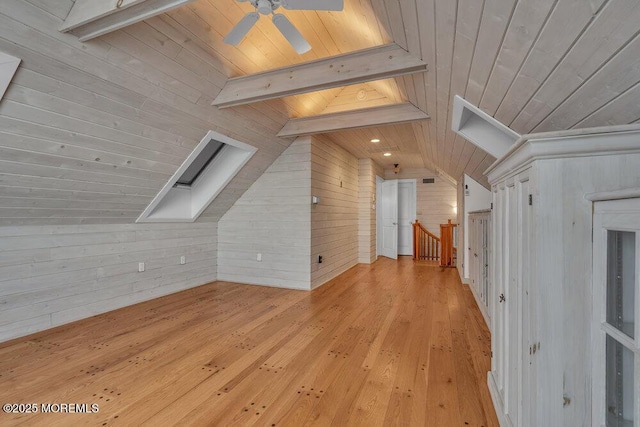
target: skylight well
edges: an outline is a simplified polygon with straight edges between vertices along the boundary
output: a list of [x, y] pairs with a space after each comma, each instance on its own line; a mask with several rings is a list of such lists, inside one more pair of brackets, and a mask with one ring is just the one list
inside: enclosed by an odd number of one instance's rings
[[196, 220], [255, 153], [258, 150], [254, 147], [213, 131], [209, 131], [203, 139], [135, 222], [192, 222]]
[[20, 59], [4, 53], [0, 51], [0, 100], [3, 96], [8, 87], [20, 63]]
[[520, 135], [508, 127], [459, 96], [457, 94], [454, 99], [452, 122], [452, 130], [461, 136], [491, 155], [496, 158], [502, 157], [520, 137]]

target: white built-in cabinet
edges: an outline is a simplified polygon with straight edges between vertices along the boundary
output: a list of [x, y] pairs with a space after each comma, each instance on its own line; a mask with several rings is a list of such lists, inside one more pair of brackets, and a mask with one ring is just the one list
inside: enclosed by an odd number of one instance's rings
[[478, 305], [488, 325], [490, 320], [489, 302], [490, 286], [489, 273], [491, 241], [491, 210], [469, 212], [467, 224], [468, 228], [469, 256], [469, 284]]
[[593, 425], [623, 427], [639, 425], [640, 417], [640, 340], [638, 334], [640, 325], [640, 189], [633, 198], [594, 202], [594, 255], [593, 342], [594, 352], [592, 357], [593, 371]]
[[601, 353], [602, 340], [594, 340], [594, 320], [593, 241], [594, 201], [625, 198], [640, 189], [640, 125], [623, 126], [525, 135], [500, 159], [493, 164], [487, 172], [493, 195], [491, 222], [488, 304], [492, 337], [492, 365], [487, 379], [501, 426], [535, 427], [542, 426], [603, 426], [599, 421], [605, 418], [606, 402], [594, 399], [601, 391], [595, 390], [594, 373], [606, 370], [594, 356]]

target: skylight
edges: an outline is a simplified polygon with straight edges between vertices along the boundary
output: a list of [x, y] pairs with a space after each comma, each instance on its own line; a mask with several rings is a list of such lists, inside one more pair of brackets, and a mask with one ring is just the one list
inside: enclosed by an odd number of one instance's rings
[[459, 96], [457, 94], [454, 99], [452, 122], [452, 130], [489, 154], [496, 158], [501, 158], [518, 139], [520, 135]]
[[192, 184], [201, 174], [211, 162], [218, 155], [225, 145], [223, 142], [216, 140], [211, 140], [177, 180], [176, 184], [179, 184], [185, 186], [191, 186]]
[[20, 59], [4, 53], [0, 51], [0, 99], [2, 98], [12, 79], [18, 67], [21, 60]]
[[135, 222], [191, 222], [196, 220], [255, 153], [258, 150], [254, 147], [213, 131], [209, 131], [203, 139]]

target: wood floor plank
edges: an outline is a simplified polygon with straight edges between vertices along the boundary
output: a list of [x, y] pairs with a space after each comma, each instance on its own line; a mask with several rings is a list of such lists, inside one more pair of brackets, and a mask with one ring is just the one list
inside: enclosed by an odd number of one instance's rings
[[441, 426], [474, 425], [488, 427], [498, 426], [486, 384], [486, 373], [490, 366], [490, 335], [469, 290], [461, 284], [455, 270], [429, 266], [402, 257], [397, 261], [382, 258], [372, 265], [359, 264], [318, 289], [308, 292], [217, 282], [111, 312], [23, 338], [0, 344], [0, 399], [4, 403], [98, 403], [99, 413], [15, 414], [0, 413], [0, 425], [58, 426], [71, 425], [126, 426], [130, 425], [311, 426]]

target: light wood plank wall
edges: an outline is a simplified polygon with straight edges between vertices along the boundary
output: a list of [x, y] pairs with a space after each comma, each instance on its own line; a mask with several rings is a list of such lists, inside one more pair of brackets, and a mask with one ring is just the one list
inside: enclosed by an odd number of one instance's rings
[[[457, 216], [453, 209], [457, 204], [457, 193], [456, 188], [429, 169], [402, 169], [398, 175], [388, 168], [385, 172], [385, 179], [389, 180], [394, 179], [416, 179], [416, 208], [417, 218], [429, 231], [437, 236], [440, 236], [440, 224], [446, 223], [449, 218], [455, 223]], [[431, 184], [422, 184], [422, 178], [435, 178], [435, 183]]]
[[192, 34], [196, 23], [185, 21], [178, 22], [165, 15], [142, 22], [85, 43], [79, 42], [75, 36], [59, 32], [63, 18], [73, 2], [69, 0], [56, 1], [56, 6], [40, 1], [3, 0], [0, 4], [0, 50], [23, 60], [0, 106], [0, 225], [132, 223], [207, 132], [215, 130], [257, 147], [259, 151], [201, 217], [201, 221], [216, 221], [293, 140], [274, 137], [288, 118], [285, 107], [266, 102], [258, 108], [251, 106], [220, 110], [209, 105], [227, 80], [225, 67], [205, 46], [204, 34]]
[[[216, 280], [216, 223], [196, 224], [90, 225], [0, 227], [0, 342], [164, 295], [204, 284]], [[138, 272], [138, 262], [145, 262], [145, 272]], [[185, 265], [180, 264], [180, 256], [185, 256]]]
[[[217, 221], [293, 140], [274, 137], [288, 118], [285, 107], [263, 102], [259, 110], [251, 106], [218, 111], [209, 104], [227, 80], [225, 68], [206, 47], [205, 33], [192, 34], [193, 23], [186, 20], [179, 22], [168, 16], [156, 17], [86, 43], [58, 30], [73, 1], [3, 0], [0, 4], [0, 50], [23, 60], [0, 105], [0, 307], [0, 341], [20, 336], [144, 300], [210, 282], [217, 279]], [[196, 224], [134, 225], [134, 221], [208, 130], [215, 130], [257, 147], [259, 151], [210, 206]], [[138, 273], [138, 262], [145, 261], [146, 272]], [[186, 265], [179, 265], [180, 255], [186, 255]]]
[[[313, 137], [311, 149], [311, 194], [320, 197], [320, 203], [311, 207], [311, 287], [315, 288], [357, 264], [359, 247], [358, 238], [359, 226], [358, 213], [358, 159], [333, 142], [325, 138]], [[324, 258], [322, 264], [317, 263], [320, 255]]]
[[370, 159], [359, 159], [358, 162], [358, 235], [358, 262], [369, 264], [374, 262], [377, 258], [376, 243], [376, 213], [375, 209], [376, 181], [376, 175], [381, 177], [385, 175], [382, 167]]
[[[294, 142], [238, 200], [219, 222], [218, 247], [218, 279], [253, 284], [299, 289], [310, 289], [311, 209], [311, 137], [301, 137]], [[262, 261], [257, 260], [258, 253], [262, 254]]]
[[[338, 145], [324, 138], [302, 137], [296, 140], [250, 188], [219, 221], [218, 240], [218, 279], [237, 282], [300, 289], [315, 288], [360, 262], [371, 263], [375, 257], [375, 215], [358, 215], [364, 200], [370, 200], [375, 191], [375, 174], [382, 175], [383, 169], [369, 159], [360, 161]], [[320, 197], [318, 205], [311, 204], [311, 196]], [[262, 261], [257, 261], [257, 253], [262, 253]], [[320, 255], [324, 258], [322, 263], [317, 263]], [[360, 180], [359, 171], [363, 174], [364, 179]]]

